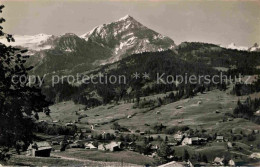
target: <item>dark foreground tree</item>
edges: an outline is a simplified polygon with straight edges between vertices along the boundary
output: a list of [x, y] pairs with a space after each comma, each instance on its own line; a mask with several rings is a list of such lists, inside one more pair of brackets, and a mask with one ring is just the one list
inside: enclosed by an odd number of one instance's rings
[[[48, 107], [49, 103], [45, 100], [45, 96], [42, 95], [39, 86], [37, 86], [37, 82], [34, 86], [29, 86], [27, 78], [28, 78], [28, 71], [33, 67], [25, 68], [26, 59], [29, 57], [25, 55], [26, 51], [11, 47], [0, 43], [0, 160], [6, 158], [5, 154], [9, 148], [14, 148], [17, 146], [21, 147], [21, 143], [23, 143], [23, 148], [25, 148], [32, 142], [33, 134], [32, 132], [35, 118], [34, 119], [34, 115], [39, 112], [49, 112]], [[9, 43], [14, 41], [11, 35], [6, 34], [1, 30], [4, 29], [0, 26], [0, 38], [5, 37]], [[3, 18], [0, 18], [0, 25], [5, 21]], [[0, 13], [2, 13], [3, 5], [0, 5]]]

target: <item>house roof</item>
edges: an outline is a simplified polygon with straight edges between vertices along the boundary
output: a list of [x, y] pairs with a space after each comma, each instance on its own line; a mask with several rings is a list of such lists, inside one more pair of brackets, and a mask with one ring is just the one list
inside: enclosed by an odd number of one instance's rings
[[184, 167], [184, 164], [183, 164], [179, 162], [173, 161], [159, 166], [160, 167]]
[[223, 139], [225, 138], [222, 136], [217, 136], [216, 139], [224, 140]]
[[224, 158], [222, 158], [216, 157], [214, 160], [214, 162], [219, 162], [217, 163], [223, 162]]
[[47, 142], [45, 141], [41, 142], [36, 142], [30, 145], [28, 149], [33, 149], [33, 146], [36, 146], [36, 150], [43, 150], [52, 149], [51, 145]]
[[120, 143], [114, 142], [112, 142], [110, 143], [105, 146], [108, 150], [110, 148], [119, 147], [121, 143], [120, 141]]
[[44, 141], [42, 142], [38, 142], [34, 143], [38, 146], [36, 147], [50, 147], [50, 144], [48, 142]]
[[192, 137], [192, 141], [198, 141], [200, 139], [197, 137]]
[[85, 147], [93, 148], [97, 148], [91, 143], [90, 143], [86, 145], [85, 143]]

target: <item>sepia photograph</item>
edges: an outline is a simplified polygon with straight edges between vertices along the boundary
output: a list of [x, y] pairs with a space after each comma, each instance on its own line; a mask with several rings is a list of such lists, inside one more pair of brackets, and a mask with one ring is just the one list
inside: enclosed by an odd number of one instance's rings
[[255, 167], [260, 166], [260, 19], [260, 0], [0, 0], [0, 166], [78, 166], [101, 167], [189, 167], [212, 166], [246, 166]]

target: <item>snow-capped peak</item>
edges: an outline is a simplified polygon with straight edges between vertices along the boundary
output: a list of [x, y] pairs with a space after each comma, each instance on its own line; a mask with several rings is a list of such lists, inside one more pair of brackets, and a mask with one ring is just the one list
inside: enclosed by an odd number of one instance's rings
[[40, 51], [41, 50], [49, 49], [52, 47], [49, 45], [44, 45], [44, 44], [48, 39], [52, 37], [52, 35], [49, 35], [41, 33], [42, 34], [30, 35], [13, 35], [15, 42], [10, 42], [10, 43], [5, 39], [0, 39], [0, 42], [8, 46], [21, 46], [26, 48], [30, 50]]
[[232, 43], [228, 45], [227, 48], [230, 49], [242, 50], [240, 51], [244, 50], [244, 51], [248, 50], [248, 47], [244, 46], [236, 46], [236, 44], [234, 43]]
[[128, 13], [127, 15], [119, 19], [118, 21], [123, 21], [129, 19], [133, 19], [133, 17], [131, 17]]
[[251, 47], [250, 46], [249, 51], [260, 51], [260, 47], [259, 47], [258, 43], [256, 43]]

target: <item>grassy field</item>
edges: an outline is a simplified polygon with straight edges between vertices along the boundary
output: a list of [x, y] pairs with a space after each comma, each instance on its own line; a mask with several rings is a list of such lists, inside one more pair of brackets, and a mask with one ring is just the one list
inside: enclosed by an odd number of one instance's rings
[[111, 152], [95, 150], [74, 149], [73, 149], [70, 149], [64, 152], [60, 152], [54, 153], [55, 155], [60, 156], [89, 160], [96, 161], [114, 162], [118, 162], [122, 164], [126, 164], [130, 163], [145, 166], [143, 165], [150, 164], [150, 165], [154, 164], [154, 160], [153, 159], [143, 155], [138, 154], [138, 153], [130, 151], [125, 151]]
[[[185, 99], [156, 108], [155, 110], [139, 109], [133, 109], [133, 103], [121, 103], [118, 105], [110, 104], [105, 106], [101, 106], [87, 110], [83, 110], [84, 106], [82, 105], [77, 105], [70, 101], [63, 103], [59, 103], [51, 107], [51, 118], [41, 114], [39, 119], [46, 120], [60, 120], [60, 123], [63, 124], [77, 120], [80, 115], [87, 115], [87, 117], [81, 119], [77, 125], [81, 127], [90, 127], [91, 124], [97, 124], [101, 125], [95, 130], [109, 130], [112, 123], [116, 121], [121, 125], [125, 126], [132, 130], [136, 130], [138, 129], [142, 131], [151, 129], [144, 124], [152, 125], [159, 123], [168, 126], [176, 126], [185, 125], [195, 127], [199, 129], [203, 128], [209, 130], [213, 130], [219, 132], [228, 131], [231, 129], [239, 129], [245, 131], [249, 129], [256, 129], [260, 130], [260, 127], [249, 121], [241, 119], [234, 119], [233, 121], [223, 122], [223, 118], [226, 117], [224, 113], [232, 113], [236, 105], [238, 98], [227, 93], [218, 90], [214, 90], [203, 94], [199, 94], [193, 98], [189, 99]], [[177, 106], [184, 106], [180, 109], [176, 109]], [[127, 118], [128, 114], [132, 116], [131, 118]], [[75, 111], [79, 111], [77, 116]], [[160, 110], [160, 114], [155, 113]], [[156, 95], [152, 97], [156, 99]], [[200, 100], [201, 104], [197, 104]]]
[[[12, 166], [138, 166], [137, 163], [142, 164], [140, 163], [153, 162], [148, 160], [148, 158], [140, 156], [138, 158], [137, 153], [130, 154], [126, 153], [118, 154], [111, 154], [108, 157], [104, 158], [104, 155], [100, 153], [96, 152], [97, 153], [91, 152], [84, 152], [81, 150], [71, 150], [63, 153], [57, 154], [56, 153], [51, 155], [51, 157], [33, 157], [22, 155], [13, 155], [11, 159], [6, 163], [2, 163], [3, 165]], [[131, 163], [127, 163], [127, 161], [130, 161], [129, 158], [137, 160], [136, 164]], [[121, 158], [120, 161], [117, 157]], [[103, 156], [104, 159], [102, 159]]]
[[[143, 131], [148, 130], [152, 130], [153, 125], [160, 123], [168, 127], [185, 126], [201, 131], [204, 130], [209, 134], [221, 134], [230, 139], [233, 134], [240, 134], [247, 135], [252, 133], [252, 130], [260, 130], [260, 127], [254, 123], [244, 119], [236, 118], [229, 120], [228, 119], [227, 113], [232, 113], [237, 104], [237, 100], [240, 99], [244, 100], [246, 97], [237, 97], [229, 94], [230, 89], [225, 92], [217, 90], [210, 91], [203, 94], [199, 94], [193, 98], [185, 99], [159, 107], [153, 110], [145, 109], [133, 109], [133, 103], [119, 103], [118, 105], [112, 104], [101, 106], [83, 111], [84, 106], [75, 104], [71, 101], [57, 104], [51, 107], [51, 118], [41, 115], [39, 119], [52, 120], [60, 120], [60, 124], [63, 124], [77, 120], [80, 115], [86, 115], [88, 116], [81, 119], [77, 126], [84, 128], [85, 127], [90, 127], [91, 124], [98, 124], [93, 133], [103, 131], [112, 133], [111, 126], [114, 122], [118, 122], [122, 126], [126, 127], [133, 132], [137, 130]], [[141, 155], [137, 153], [125, 151], [110, 153], [97, 151], [75, 150], [71, 149], [69, 152], [57, 153], [66, 156], [87, 159], [97, 161], [110, 161], [125, 162], [143, 165], [147, 163], [153, 163], [153, 159]], [[213, 160], [217, 156], [223, 156], [227, 151], [226, 142], [218, 143], [212, 142], [203, 147], [191, 146], [179, 146], [174, 148], [177, 157], [183, 155], [183, 150], [186, 149], [192, 154], [197, 154], [199, 153], [207, 155], [209, 160]], [[232, 149], [230, 153], [233, 155], [237, 155], [235, 161], [240, 162], [248, 160], [248, 155], [254, 152], [259, 152], [256, 144], [259, 144], [260, 136], [257, 134], [257, 139], [251, 142], [245, 137], [236, 142], [237, 148]], [[156, 95], [147, 97], [149, 99], [157, 98], [157, 96]], [[163, 138], [165, 138], [166, 134], [158, 134]], [[172, 136], [167, 134], [170, 141], [172, 140]], [[177, 106], [182, 106], [182, 109], [176, 109]], [[131, 118], [127, 118], [128, 114], [132, 116]], [[252, 144], [253, 149], [248, 148]], [[158, 96], [163, 97], [163, 93]], [[77, 116], [75, 111], [79, 111]], [[157, 134], [152, 136], [156, 138]], [[158, 115], [157, 111], [160, 111]], [[240, 150], [236, 149], [240, 147]]]

